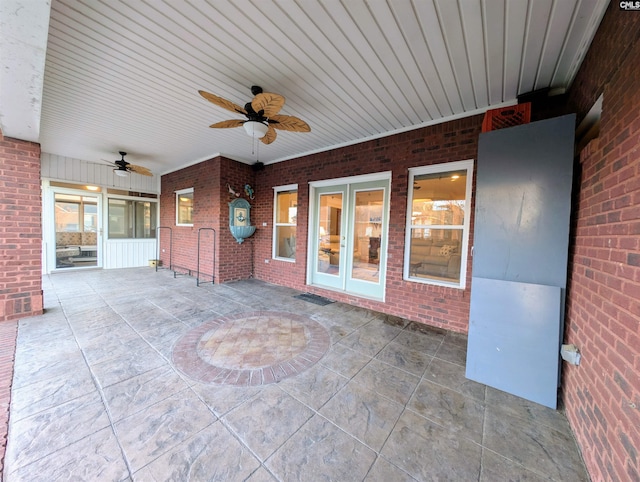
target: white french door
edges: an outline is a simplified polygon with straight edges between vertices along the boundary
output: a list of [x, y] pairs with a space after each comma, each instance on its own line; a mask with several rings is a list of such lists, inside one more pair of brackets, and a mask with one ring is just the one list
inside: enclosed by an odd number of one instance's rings
[[310, 212], [310, 245], [309, 260], [310, 284], [321, 286], [353, 294], [383, 300], [384, 296], [388, 221], [389, 173], [384, 173], [380, 175], [362, 176], [312, 184], [312, 208]]

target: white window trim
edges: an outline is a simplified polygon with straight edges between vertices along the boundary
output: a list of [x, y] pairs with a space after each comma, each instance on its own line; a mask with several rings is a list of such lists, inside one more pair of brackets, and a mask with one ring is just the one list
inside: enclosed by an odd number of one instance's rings
[[[194, 223], [180, 223], [178, 222], [179, 218], [179, 200], [178, 198], [180, 194], [194, 193], [194, 188], [188, 188], [186, 189], [178, 190], [174, 191], [175, 195], [176, 204], [175, 211], [175, 216], [176, 226], [181, 226], [192, 227]], [[195, 198], [194, 201], [195, 203]]]
[[288, 185], [273, 187], [274, 191], [273, 218], [272, 250], [272, 259], [291, 263], [295, 263], [296, 259], [280, 257], [276, 255], [277, 249], [276, 245], [277, 239], [277, 226], [292, 226], [297, 227], [297, 224], [293, 225], [286, 223], [277, 223], [277, 213], [278, 193], [282, 192], [291, 191], [298, 191], [298, 184], [291, 184]]
[[[408, 185], [408, 193], [406, 217], [405, 242], [403, 277], [404, 281], [462, 289], [466, 289], [467, 258], [469, 237], [470, 237], [470, 221], [472, 213], [471, 208], [474, 162], [474, 159], [436, 164], [434, 165], [409, 168]], [[413, 202], [413, 189], [414, 177], [418, 175], [429, 174], [452, 171], [467, 170], [466, 190], [461, 257], [460, 278], [459, 282], [449, 282], [432, 279], [417, 278], [410, 276], [410, 259], [411, 217]]]

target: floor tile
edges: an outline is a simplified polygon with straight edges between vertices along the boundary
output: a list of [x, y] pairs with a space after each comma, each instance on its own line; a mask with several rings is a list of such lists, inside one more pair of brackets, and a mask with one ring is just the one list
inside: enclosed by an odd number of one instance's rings
[[486, 395], [486, 400], [489, 405], [534, 424], [541, 424], [570, 435], [572, 433], [567, 419], [561, 410], [555, 410], [493, 388], [487, 386]]
[[81, 334], [87, 331], [95, 329], [124, 323], [122, 317], [109, 306], [101, 306], [101, 307], [78, 312], [70, 314], [68, 314], [68, 320], [75, 333]]
[[379, 456], [364, 480], [364, 482], [378, 482], [382, 481], [405, 482], [415, 482], [416, 480], [408, 474], [392, 464], [381, 456]]
[[513, 416], [502, 410], [489, 406], [486, 410], [485, 430], [483, 444], [487, 448], [529, 469], [546, 475], [554, 480], [571, 481], [584, 481], [588, 479], [578, 453], [575, 449], [575, 441], [571, 435], [540, 424], [532, 424], [520, 418]]
[[154, 328], [174, 321], [175, 317], [171, 316], [168, 312], [159, 308], [148, 301], [138, 299], [129, 303], [113, 305], [114, 310], [136, 331], [140, 332]]
[[422, 416], [431, 420], [457, 434], [457, 436], [469, 438], [479, 444], [482, 443], [484, 416], [485, 407], [483, 403], [452, 390], [424, 380], [419, 385], [407, 407]]
[[54, 358], [48, 358], [45, 356], [41, 358], [22, 363], [18, 362], [14, 368], [13, 388], [16, 389], [24, 387], [31, 384], [66, 375], [77, 370], [84, 371], [88, 370], [83, 357], [79, 349], [73, 352]]
[[130, 340], [139, 336], [125, 321], [119, 318], [119, 321], [110, 325], [87, 328], [74, 327], [74, 333], [81, 348], [85, 348], [96, 344], [109, 345], [114, 342], [125, 342]]
[[277, 479], [270, 474], [268, 470], [263, 467], [261, 467], [248, 477], [245, 482], [277, 482]]
[[485, 401], [485, 392], [486, 386], [477, 382], [470, 380], [465, 377], [465, 367], [439, 359], [435, 357], [425, 372], [423, 378], [432, 382], [454, 390], [466, 396], [468, 396], [480, 401]]
[[448, 430], [420, 416], [409, 411], [405, 411], [401, 416], [391, 435], [380, 453], [393, 464], [405, 471], [418, 480], [446, 480], [457, 481], [478, 480], [480, 475], [481, 455], [481, 446], [466, 438], [460, 438]]
[[93, 393], [96, 388], [95, 384], [88, 370], [75, 370], [53, 378], [47, 378], [41, 381], [13, 390], [11, 396], [11, 417], [14, 422], [82, 396]]
[[466, 366], [466, 351], [467, 353], [466, 341], [464, 345], [460, 343], [452, 343], [447, 336], [438, 349], [435, 355], [438, 358], [462, 366]]
[[241, 387], [226, 385], [221, 385], [197, 383], [190, 386], [201, 400], [219, 417], [221, 417], [238, 406], [260, 394], [265, 389], [264, 386], [248, 387]]
[[348, 382], [348, 379], [320, 365], [317, 365], [291, 378], [286, 379], [279, 383], [280, 388], [315, 410], [317, 410], [325, 404], [342, 387]]
[[412, 349], [395, 341], [390, 343], [377, 354], [375, 358], [393, 366], [418, 376], [422, 376], [433, 357], [419, 350]]
[[140, 347], [138, 352], [124, 352], [121, 356], [92, 365], [91, 368], [99, 384], [103, 388], [141, 374], [153, 369], [167, 364], [167, 361], [157, 352], [148, 346], [138, 345]]
[[110, 386], [103, 389], [104, 398], [112, 420], [115, 422], [141, 411], [177, 393], [186, 390], [188, 386], [171, 366], [164, 365]]
[[350, 383], [341, 390], [320, 410], [321, 414], [343, 430], [364, 443], [375, 451], [379, 451], [394, 427], [395, 423], [403, 410], [403, 406], [387, 399], [355, 383]]
[[548, 477], [537, 474], [512, 461], [501, 456], [485, 448], [482, 457], [482, 469], [480, 482], [491, 482], [503, 480], [529, 482], [538, 482], [549, 481]]
[[151, 352], [150, 345], [137, 335], [135, 337], [127, 338], [128, 337], [115, 339], [111, 337], [105, 338], [101, 337], [84, 346], [82, 351], [86, 359], [90, 366], [94, 366], [98, 364], [112, 360], [116, 360], [120, 358], [124, 358], [133, 353], [143, 355]]
[[123, 448], [125, 454], [134, 472], [138, 470], [213, 423], [217, 419], [200, 400], [195, 396], [191, 390], [187, 389], [148, 407], [145, 411], [130, 416], [115, 423], [115, 431]]
[[371, 390], [397, 403], [405, 405], [408, 401], [419, 382], [420, 378], [416, 376], [375, 359], [368, 363], [352, 380]]
[[18, 421], [11, 423], [6, 455], [6, 466], [13, 469], [32, 463], [89, 435], [109, 426], [109, 420], [102, 401], [97, 393], [93, 392]]
[[317, 481], [321, 480], [350, 481], [363, 480], [375, 460], [376, 454], [360, 442], [345, 433], [320, 415], [316, 415], [298, 431], [271, 457], [266, 462], [266, 466], [275, 474], [278, 479], [286, 481]]
[[110, 426], [101, 430], [65, 447], [58, 451], [39, 459], [32, 463], [13, 471], [6, 476], [5, 482], [45, 482], [61, 480], [80, 481], [122, 481], [127, 479], [129, 473], [120, 449]]
[[260, 467], [260, 463], [219, 421], [212, 424], [173, 448], [147, 466], [150, 473], [159, 481], [169, 480], [176, 481], [243, 481]]
[[160, 326], [141, 332], [141, 337], [150, 345], [162, 355], [165, 359], [170, 360], [171, 358], [172, 349], [177, 340], [189, 330], [189, 326], [178, 320], [166, 323]]
[[302, 426], [313, 415], [313, 411], [273, 384], [261, 391], [260, 395], [246, 402], [222, 418], [223, 422], [231, 428], [263, 462], [266, 459]]
[[347, 378], [351, 378], [365, 366], [372, 358], [362, 354], [339, 344], [331, 345], [330, 349], [326, 354], [319, 362], [322, 365]]
[[401, 330], [397, 327], [383, 324], [377, 320], [375, 320], [361, 327], [355, 332], [347, 336], [339, 341], [340, 344], [369, 356], [373, 357], [392, 340], [397, 337]]
[[392, 341], [407, 348], [418, 351], [427, 355], [434, 355], [444, 340], [444, 334], [439, 331], [434, 331], [416, 327], [416, 324], [411, 324], [396, 338]]

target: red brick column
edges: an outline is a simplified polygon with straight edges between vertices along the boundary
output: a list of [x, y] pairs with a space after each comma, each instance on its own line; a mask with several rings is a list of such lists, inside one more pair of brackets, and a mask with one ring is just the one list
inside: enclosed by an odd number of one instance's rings
[[0, 321], [41, 314], [43, 309], [43, 301], [41, 275], [42, 265], [41, 257], [42, 241], [40, 170], [40, 144], [4, 137], [0, 131]]
[[9, 411], [15, 351], [17, 331], [17, 321], [6, 321], [0, 323], [0, 477], [1, 479], [4, 467], [4, 460], [8, 431]]

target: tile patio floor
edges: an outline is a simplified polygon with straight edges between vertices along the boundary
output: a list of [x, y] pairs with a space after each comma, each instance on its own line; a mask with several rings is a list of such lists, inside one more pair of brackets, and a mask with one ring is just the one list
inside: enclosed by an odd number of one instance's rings
[[[570, 481], [589, 480], [565, 416], [464, 378], [466, 338], [339, 303], [322, 306], [295, 298], [295, 291], [254, 280], [196, 287], [195, 279], [149, 268], [57, 273], [43, 278], [46, 314], [19, 321], [4, 481], [205, 481], [408, 481], [447, 480], [464, 481], [541, 480]], [[255, 343], [262, 339], [277, 347], [263, 356]], [[261, 335], [250, 335], [256, 325], [267, 326]]]

